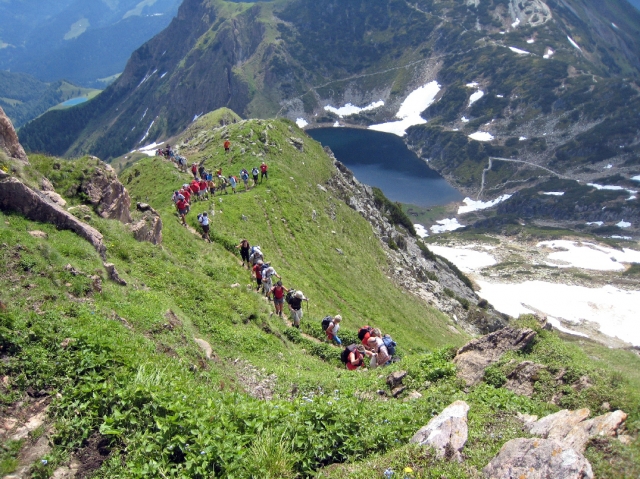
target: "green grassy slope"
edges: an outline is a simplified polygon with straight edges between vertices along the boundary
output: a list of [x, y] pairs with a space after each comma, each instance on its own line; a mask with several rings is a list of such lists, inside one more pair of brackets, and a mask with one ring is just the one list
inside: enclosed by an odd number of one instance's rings
[[[587, 357], [577, 346], [564, 344], [554, 333], [539, 330], [539, 340], [528, 352], [507, 357], [487, 375], [485, 382], [468, 391], [456, 378], [449, 344], [456, 346], [468, 339], [451, 331], [444, 317], [394, 287], [383, 273], [386, 259], [365, 220], [329, 193], [317, 188], [333, 174], [329, 159], [316, 144], [288, 121], [251, 121], [212, 130], [205, 117], [183, 136], [182, 152], [192, 160], [204, 159], [207, 168], [222, 166], [226, 175], [258, 161], [254, 154], [264, 153], [272, 178], [247, 193], [223, 195], [221, 201], [195, 203], [188, 223], [195, 226], [195, 214], [202, 210], [214, 211], [212, 225], [215, 241], [210, 245], [179, 224], [170, 200], [172, 189], [189, 178], [161, 158], [147, 158], [133, 165], [120, 176], [135, 199], [148, 202], [163, 216], [163, 245], [136, 242], [126, 226], [85, 211], [78, 213], [104, 234], [107, 256], [129, 285], [122, 287], [106, 279], [101, 259], [89, 244], [70, 232], [0, 212], [0, 378], [0, 415], [11, 414], [19, 400], [30, 402], [27, 394], [51, 396], [52, 450], [34, 462], [32, 477], [47, 477], [90, 438], [103, 437], [111, 452], [97, 477], [244, 477], [267, 478], [306, 477], [381, 477], [385, 468], [413, 467], [416, 477], [479, 477], [479, 471], [509, 438], [523, 436], [516, 412], [543, 415], [563, 407], [587, 406], [599, 414], [604, 401], [631, 414], [626, 427], [636, 435], [640, 418], [637, 377], [626, 380], [623, 372], [638, 368], [640, 360], [630, 352], [611, 353], [592, 345]], [[385, 371], [348, 372], [337, 362], [338, 349], [303, 336], [269, 313], [272, 306], [246, 287], [250, 277], [231, 250], [241, 235], [259, 243], [287, 284], [302, 288], [312, 301], [303, 321], [304, 332], [319, 337], [319, 317], [340, 312], [344, 315], [343, 337], [353, 337], [356, 327], [367, 321], [393, 334], [405, 357]], [[405, 446], [412, 434], [456, 398], [470, 403], [470, 437], [463, 465], [434, 460], [431, 454]], [[581, 392], [543, 376], [532, 399], [520, 397], [500, 387], [513, 364], [509, 359], [528, 359], [546, 364], [551, 372], [564, 367], [567, 379], [588, 374], [594, 386]], [[637, 441], [628, 447], [605, 439], [586, 450], [599, 477], [637, 477], [640, 461]], [[49, 176], [60, 194], [70, 190], [96, 163], [92, 158], [67, 161], [33, 155], [32, 168]], [[380, 396], [386, 374], [401, 368], [409, 371], [405, 384], [423, 396], [407, 403]], [[9, 473], [18, 449], [28, 447], [38, 438], [33, 434], [25, 440], [0, 447], [0, 472]], [[197, 336], [213, 347], [213, 359], [208, 362], [194, 340]], [[224, 155], [219, 136], [226, 132], [232, 143], [232, 154]], [[287, 142], [292, 137], [304, 140], [304, 154]], [[45, 231], [47, 239], [32, 237], [28, 231]], [[547, 403], [557, 393], [562, 394], [558, 406]], [[258, 139], [266, 130], [269, 147]], [[92, 275], [103, 276], [99, 289]], [[73, 197], [70, 205], [78, 205], [83, 198]], [[269, 402], [251, 396], [272, 397]]]

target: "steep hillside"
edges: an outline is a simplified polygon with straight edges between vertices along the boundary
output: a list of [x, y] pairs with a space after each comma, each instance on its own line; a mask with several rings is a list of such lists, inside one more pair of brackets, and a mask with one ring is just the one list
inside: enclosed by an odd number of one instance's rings
[[[0, 406], [1, 424], [0, 472], [43, 477], [220, 477], [292, 478], [301, 477], [384, 477], [385, 469], [416, 478], [476, 477], [507, 441], [524, 436], [522, 414], [546, 415], [562, 408], [588, 407], [594, 416], [622, 408], [629, 416], [618, 437], [595, 438], [585, 445], [585, 454], [598, 477], [637, 477], [640, 465], [637, 436], [640, 416], [638, 357], [633, 352], [611, 351], [588, 342], [588, 355], [530, 318], [517, 323], [528, 336], [529, 347], [507, 353], [482, 374], [477, 384], [467, 385], [452, 360], [456, 348], [469, 338], [449, 318], [395, 285], [387, 276], [389, 255], [362, 214], [349, 207], [332, 186], [340, 175], [329, 155], [288, 121], [247, 121], [221, 127], [214, 116], [202, 118], [177, 141], [181, 152], [210, 169], [222, 167], [226, 175], [264, 160], [269, 164], [269, 179], [246, 192], [223, 195], [193, 205], [186, 228], [180, 224], [171, 201], [172, 191], [191, 177], [161, 157], [144, 158], [119, 175], [134, 200], [148, 202], [164, 221], [162, 245], [136, 241], [128, 225], [98, 216], [82, 186], [104, 165], [92, 156], [72, 161], [33, 155], [21, 166], [1, 158], [0, 188], [16, 174], [33, 186], [43, 183], [43, 174], [68, 203], [66, 208], [101, 232], [106, 250], [104, 258], [76, 234], [5, 212], [0, 213]], [[356, 328], [365, 322], [382, 327], [397, 339], [402, 360], [382, 370], [347, 372], [338, 360], [339, 349], [321, 342], [320, 317], [341, 312], [344, 317], [343, 340], [354, 340]], [[270, 313], [273, 306], [250, 289], [248, 271], [242, 268], [234, 245], [243, 236], [260, 245], [287, 285], [301, 288], [310, 299], [300, 332]], [[460, 463], [408, 442], [415, 432], [456, 399], [469, 404], [469, 434]], [[507, 380], [524, 360], [543, 367], [529, 396], [513, 392]], [[213, 243], [205, 243], [194, 229], [196, 212], [207, 210], [212, 218]], [[403, 386], [391, 392], [385, 381], [387, 373], [406, 371]], [[104, 260], [114, 264], [120, 279], [118, 283], [105, 270]], [[231, 153], [224, 154], [221, 139], [231, 140]]]
[[44, 2], [37, 0], [28, 0], [17, 2], [1, 2], [0, 7], [0, 69], [29, 73], [42, 81], [48, 82], [66, 79], [86, 87], [103, 88], [111, 77], [122, 72], [127, 60], [133, 51], [167, 26], [177, 11], [180, 0], [100, 0], [65, 0], [53, 2]]
[[[521, 154], [546, 164], [552, 160], [573, 165], [594, 161], [635, 158], [635, 132], [638, 68], [640, 64], [640, 13], [624, 0], [586, 3], [580, 0], [514, 2], [506, 0], [468, 1], [452, 0], [407, 2], [403, 0], [345, 1], [282, 0], [255, 4], [186, 0], [169, 28], [133, 54], [122, 77], [96, 100], [66, 113], [48, 115], [23, 129], [21, 135], [26, 147], [61, 154], [93, 153], [104, 158], [115, 157], [147, 141], [166, 138], [182, 130], [196, 116], [224, 105], [246, 117], [284, 116], [314, 125], [336, 122], [365, 126], [390, 120], [411, 91], [433, 80], [441, 86], [435, 103], [423, 115], [430, 123], [409, 130], [409, 141], [427, 158], [442, 158], [433, 165], [447, 173], [452, 159], [441, 149], [437, 135], [460, 135], [459, 139], [445, 141], [464, 148], [468, 134], [484, 129], [496, 139], [490, 143], [470, 142], [469, 155], [474, 168], [480, 168], [483, 147], [495, 156]], [[324, 110], [328, 105], [337, 108], [349, 103], [361, 108], [380, 100], [385, 104], [355, 115]], [[455, 167], [452, 173], [463, 187], [478, 189], [479, 178]], [[468, 109], [471, 96], [485, 95]], [[522, 135], [530, 142], [513, 145]]]

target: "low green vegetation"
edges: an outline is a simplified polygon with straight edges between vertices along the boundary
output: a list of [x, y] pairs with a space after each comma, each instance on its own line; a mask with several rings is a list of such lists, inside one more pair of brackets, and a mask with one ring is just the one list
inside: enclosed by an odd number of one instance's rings
[[[208, 171], [221, 167], [227, 176], [265, 160], [269, 166], [269, 180], [249, 190], [194, 204], [187, 222], [195, 227], [195, 213], [212, 212], [212, 245], [180, 224], [170, 198], [174, 189], [189, 179], [161, 157], [144, 158], [120, 175], [135, 200], [149, 202], [161, 215], [164, 225], [162, 246], [136, 242], [126, 226], [90, 213], [88, 222], [104, 235], [108, 261], [115, 264], [127, 287], [107, 280], [100, 257], [90, 245], [72, 233], [11, 214], [0, 213], [0, 376], [9, 378], [0, 388], [0, 412], [6, 412], [30, 390], [49, 396], [53, 448], [31, 468], [32, 477], [47, 477], [97, 434], [111, 451], [99, 470], [98, 477], [292, 477], [380, 477], [389, 468], [400, 475], [405, 467], [412, 467], [413, 477], [475, 477], [508, 439], [524, 436], [516, 413], [544, 415], [563, 407], [589, 407], [598, 414], [604, 401], [629, 413], [627, 428], [634, 435], [640, 427], [637, 377], [627, 380], [621, 367], [640, 370], [639, 359], [631, 355], [596, 360], [529, 320], [521, 324], [535, 327], [539, 337], [530, 350], [509, 357], [487, 372], [484, 383], [469, 389], [458, 379], [452, 357], [468, 337], [452, 330], [450, 319], [392, 284], [385, 274], [387, 259], [368, 223], [325, 186], [333, 173], [331, 162], [319, 146], [288, 121], [252, 121], [187, 133], [177, 144], [190, 161], [203, 162]], [[287, 286], [303, 290], [310, 300], [299, 331], [271, 313], [273, 306], [252, 290], [249, 272], [241, 267], [235, 246], [243, 236], [261, 247]], [[357, 342], [356, 329], [365, 323], [380, 327], [398, 342], [401, 361], [381, 370], [348, 372], [339, 361], [340, 349], [325, 342], [319, 319], [339, 312], [344, 319], [340, 335], [345, 343]], [[469, 402], [469, 439], [462, 464], [438, 460], [429, 452], [407, 445], [412, 435], [456, 398]], [[35, 156], [25, 175], [47, 174], [71, 203], [83, 201], [74, 187], [94, 165], [89, 157], [74, 162]], [[518, 396], [502, 386], [514, 361], [531, 360], [547, 365], [550, 377], [562, 364], [567, 382], [561, 386], [544, 377], [532, 398]], [[636, 475], [640, 464], [635, 447], [609, 442], [588, 446], [588, 456], [602, 477], [613, 477], [622, 470]], [[423, 396], [410, 401], [390, 397], [385, 375], [401, 369], [409, 372], [404, 385]], [[20, 444], [6, 444], [0, 455], [5, 471], [15, 466]], [[574, 391], [570, 381], [588, 375], [592, 388]], [[194, 338], [205, 339], [213, 348], [212, 360], [207, 360]], [[220, 144], [223, 135], [232, 141], [232, 152], [226, 155]], [[289, 142], [292, 137], [302, 139], [302, 151]], [[47, 238], [30, 236], [32, 230], [41, 230]], [[554, 393], [562, 398], [551, 404]]]

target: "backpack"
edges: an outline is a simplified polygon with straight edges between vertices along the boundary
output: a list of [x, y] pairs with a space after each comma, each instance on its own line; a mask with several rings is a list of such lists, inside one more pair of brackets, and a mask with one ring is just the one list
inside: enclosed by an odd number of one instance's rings
[[357, 346], [356, 344], [352, 344], [348, 346], [342, 351], [340, 358], [342, 363], [346, 365], [349, 361], [348, 358], [351, 353], [357, 350]]
[[391, 336], [387, 334], [385, 334], [383, 338], [382, 337], [383, 343], [386, 347], [389, 354], [391, 356], [395, 355], [397, 343], [391, 338]]
[[286, 293], [285, 298], [285, 302], [286, 300], [287, 304], [291, 304], [292, 299], [293, 299], [296, 292], [296, 290], [292, 289], [291, 289]]
[[253, 176], [257, 176], [259, 173], [259, 171], [257, 167], [254, 167], [252, 170], [252, 174]]
[[321, 322], [321, 326], [323, 331], [326, 331], [330, 324], [333, 319], [333, 317], [329, 316], [327, 316], [323, 318]]
[[369, 326], [363, 326], [358, 332], [358, 337], [361, 341], [364, 340], [365, 336], [373, 331], [373, 328]]

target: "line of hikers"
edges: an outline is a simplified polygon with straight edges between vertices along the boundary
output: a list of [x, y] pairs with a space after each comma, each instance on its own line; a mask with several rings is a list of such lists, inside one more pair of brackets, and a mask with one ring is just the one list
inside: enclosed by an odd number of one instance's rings
[[[283, 286], [280, 275], [276, 271], [270, 262], [264, 261], [264, 255], [259, 246], [251, 246], [247, 239], [242, 239], [236, 248], [240, 250], [243, 266], [247, 266], [250, 269], [252, 278], [256, 280], [256, 291], [261, 291], [270, 301], [273, 297], [275, 312], [278, 316], [283, 317], [283, 306], [286, 301], [290, 311], [290, 317], [293, 327], [299, 328], [303, 314], [302, 307], [302, 301], [308, 302], [308, 300], [301, 291], [287, 288]], [[273, 284], [273, 277], [278, 279], [277, 284]]]
[[[283, 317], [283, 304], [287, 302], [293, 327], [300, 328], [300, 323], [303, 315], [302, 306], [302, 301], [309, 301], [302, 292], [284, 287], [281, 278], [272, 265], [264, 260], [264, 255], [259, 246], [251, 246], [247, 239], [242, 239], [236, 248], [240, 250], [243, 266], [247, 266], [251, 271], [252, 278], [256, 280], [256, 291], [261, 291], [269, 299], [273, 297], [275, 312], [278, 316]], [[364, 326], [358, 332], [358, 337], [361, 341], [361, 345], [351, 344], [342, 351], [341, 359], [349, 371], [365, 367], [365, 358], [370, 358], [369, 367], [373, 369], [391, 363], [397, 345], [390, 335], [383, 335], [380, 329]], [[342, 341], [338, 335], [342, 318], [340, 314], [333, 316], [326, 316], [321, 321], [321, 326], [326, 335], [327, 341], [332, 342], [338, 346], [342, 346]], [[273, 277], [279, 279], [274, 286]]]

